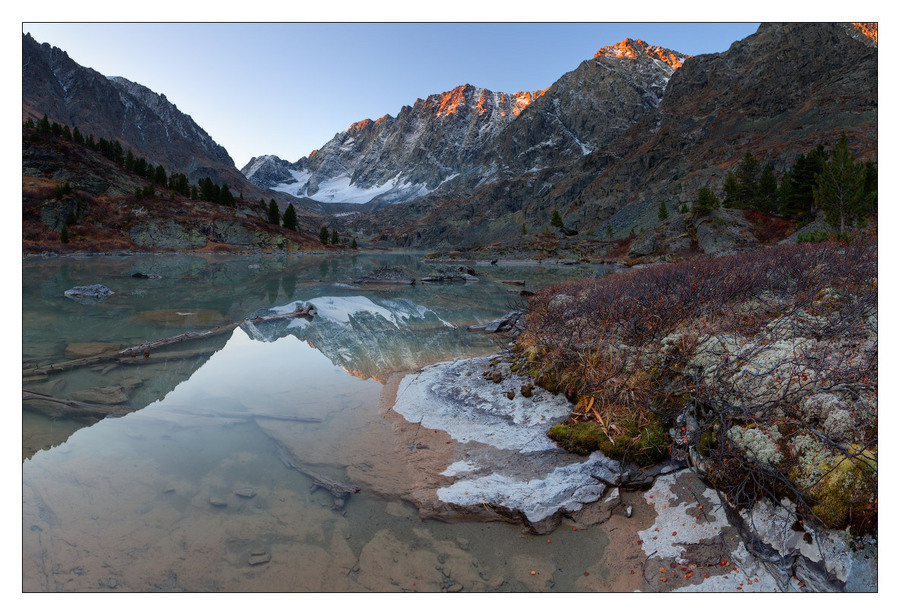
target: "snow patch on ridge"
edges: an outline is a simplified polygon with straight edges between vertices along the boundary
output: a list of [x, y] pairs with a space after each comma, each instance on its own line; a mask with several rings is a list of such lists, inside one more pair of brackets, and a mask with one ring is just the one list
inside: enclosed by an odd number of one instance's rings
[[[384, 199], [389, 202], [411, 199], [426, 195], [431, 192], [425, 184], [415, 184], [408, 182], [401, 182], [399, 172], [394, 177], [382, 184], [366, 188], [352, 182], [350, 174], [344, 174], [333, 177], [319, 183], [317, 192], [308, 194], [308, 183], [313, 175], [308, 171], [289, 170], [295, 181], [282, 183], [272, 186], [272, 190], [283, 192], [299, 197], [304, 197], [322, 203], [336, 203], [365, 204], [379, 197], [389, 197]], [[393, 194], [395, 198], [388, 198]]]

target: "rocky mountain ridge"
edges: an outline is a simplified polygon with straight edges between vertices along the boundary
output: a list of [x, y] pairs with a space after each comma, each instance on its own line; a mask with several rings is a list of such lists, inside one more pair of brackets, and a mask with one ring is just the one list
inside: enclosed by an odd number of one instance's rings
[[578, 158], [606, 145], [649, 109], [658, 105], [668, 79], [686, 56], [629, 38], [616, 45], [606, 47], [545, 90], [507, 94], [465, 84], [443, 94], [434, 94], [402, 108], [396, 118], [387, 115], [373, 122], [370, 118], [354, 124], [309, 156], [291, 164], [272, 156], [255, 157], [241, 171], [257, 185], [324, 202], [381, 203], [408, 202], [440, 190], [453, 191]]
[[447, 180], [469, 170], [477, 157], [509, 123], [519, 116], [544, 91], [508, 93], [496, 92], [466, 84], [444, 93], [417, 99], [412, 106], [404, 106], [395, 118], [387, 114], [377, 120], [366, 119], [355, 123], [309, 155], [291, 164], [272, 156], [255, 157], [241, 170], [249, 179], [260, 186], [324, 202], [366, 203], [374, 198], [383, 203], [408, 201], [428, 193]]
[[[877, 149], [877, 36], [870, 29], [852, 24], [794, 23], [790, 24], [763, 24], [755, 34], [733, 44], [728, 51], [686, 58], [665, 85], [657, 106], [648, 105], [643, 115], [636, 112], [632, 122], [601, 146], [582, 156], [557, 155], [555, 164], [510, 173], [496, 181], [453, 192], [440, 190], [413, 202], [395, 205], [354, 219], [352, 229], [361, 236], [393, 244], [424, 247], [484, 245], [547, 227], [553, 210], [559, 209], [567, 227], [602, 237], [622, 238], [639, 229], [656, 227], [659, 203], [664, 200], [671, 212], [695, 205], [699, 188], [707, 186], [720, 195], [724, 178], [748, 152], [764, 163], [772, 163], [777, 175], [783, 173], [797, 157], [822, 143], [830, 147], [844, 131], [858, 160], [875, 156]], [[515, 128], [544, 101], [553, 100], [558, 82], [514, 123]]]

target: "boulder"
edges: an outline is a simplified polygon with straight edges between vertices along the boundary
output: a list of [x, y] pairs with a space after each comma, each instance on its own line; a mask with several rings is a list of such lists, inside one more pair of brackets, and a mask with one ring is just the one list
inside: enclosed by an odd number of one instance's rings
[[717, 209], [696, 224], [696, 233], [699, 250], [707, 254], [713, 254], [742, 245], [750, 244], [756, 241], [750, 229], [750, 223], [745, 219], [740, 211], [727, 209]]
[[629, 257], [636, 257], [649, 255], [656, 251], [656, 235], [654, 230], [642, 232], [633, 242], [632, 246], [628, 254]]
[[74, 287], [64, 292], [64, 296], [82, 303], [93, 303], [100, 302], [106, 299], [114, 293], [106, 286], [99, 284]]

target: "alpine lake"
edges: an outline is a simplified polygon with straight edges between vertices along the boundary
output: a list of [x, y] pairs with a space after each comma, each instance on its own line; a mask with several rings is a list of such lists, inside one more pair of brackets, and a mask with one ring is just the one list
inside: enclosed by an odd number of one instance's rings
[[[354, 255], [150, 255], [31, 257], [23, 258], [23, 408], [22, 412], [23, 586], [24, 592], [400, 592], [505, 592], [610, 590], [616, 574], [598, 564], [611, 540], [603, 524], [573, 533], [565, 524], [546, 537], [527, 534], [520, 525], [498, 522], [425, 520], [373, 473], [398, 444], [396, 419], [388, 420], [379, 399], [390, 375], [447, 360], [490, 354], [509, 340], [466, 328], [523, 307], [522, 288], [534, 290], [575, 278], [606, 273], [595, 265], [473, 264], [478, 281], [406, 285], [356, 285], [353, 281], [382, 267], [400, 267], [420, 279], [440, 266], [457, 271], [457, 263], [432, 264], [418, 254], [364, 253]], [[43, 374], [33, 369], [195, 331], [204, 331], [240, 322], [225, 333], [182, 342], [136, 355]], [[314, 484], [315, 474], [362, 487], [337, 509], [330, 493]], [[101, 302], [79, 302], [63, 295], [68, 288], [93, 284], [105, 285], [115, 293]], [[283, 313], [308, 302], [316, 307], [315, 317], [253, 322], [250, 317]], [[292, 451], [292, 464], [315, 470], [308, 475], [285, 461], [284, 450]]]

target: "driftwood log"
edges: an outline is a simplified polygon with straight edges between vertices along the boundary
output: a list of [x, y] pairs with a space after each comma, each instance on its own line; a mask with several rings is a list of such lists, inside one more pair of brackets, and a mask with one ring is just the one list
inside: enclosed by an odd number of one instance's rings
[[69, 399], [62, 399], [29, 390], [23, 390], [23, 402], [27, 402], [30, 409], [52, 418], [62, 417], [79, 419], [92, 418], [98, 419], [110, 416], [124, 415], [135, 410], [134, 409], [120, 404], [102, 404], [78, 401]]
[[220, 326], [204, 331], [187, 332], [179, 335], [149, 341], [114, 352], [108, 352], [92, 356], [38, 366], [23, 368], [23, 378], [35, 377], [101, 363], [119, 360], [122, 363], [128, 363], [127, 358], [149, 357], [151, 350], [183, 342], [214, 337], [232, 331], [245, 322], [251, 322], [255, 323], [286, 318], [312, 318], [313, 305], [306, 305], [289, 313], [258, 317]]
[[332, 495], [333, 501], [332, 509], [339, 511], [343, 509], [349, 496], [360, 491], [359, 487], [355, 485], [340, 482], [323, 475], [312, 469], [299, 463], [290, 452], [279, 446], [279, 457], [287, 467], [296, 470], [310, 478], [313, 483], [311, 487], [311, 491], [321, 488], [326, 490]]

